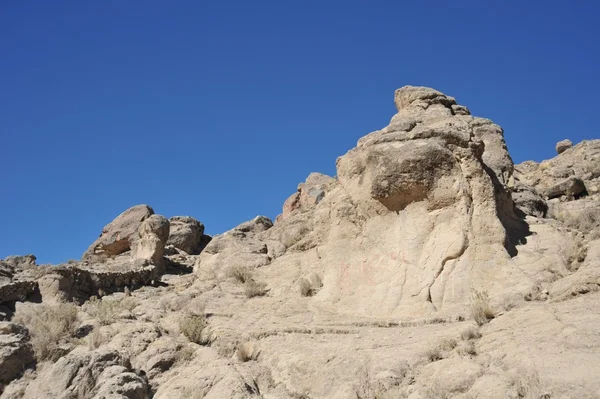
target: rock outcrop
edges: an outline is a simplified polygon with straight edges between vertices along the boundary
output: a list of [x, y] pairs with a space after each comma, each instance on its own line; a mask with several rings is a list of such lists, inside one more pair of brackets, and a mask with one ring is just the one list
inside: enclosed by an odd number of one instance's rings
[[25, 369], [34, 362], [34, 357], [33, 350], [29, 341], [29, 332], [25, 327], [9, 322], [0, 322], [0, 384], [6, 384], [22, 374]]
[[169, 219], [170, 227], [170, 232], [167, 243], [168, 245], [172, 245], [177, 248], [184, 251], [188, 254], [193, 255], [198, 255], [203, 247], [204, 225], [194, 218], [187, 216], [176, 216]]
[[142, 222], [154, 214], [153, 209], [147, 205], [137, 205], [128, 209], [115, 218], [113, 221], [104, 227], [99, 238], [91, 244], [87, 251], [84, 253], [83, 258], [88, 259], [94, 256], [113, 257], [128, 251], [131, 247], [132, 239]]
[[169, 237], [170, 226], [169, 222], [164, 216], [156, 215], [152, 215], [144, 220], [132, 238], [131, 249], [131, 254], [134, 260], [146, 260], [155, 265], [162, 265], [164, 248]]
[[556, 144], [556, 148], [557, 154], [561, 154], [562, 153], [573, 146], [573, 144], [570, 140], [566, 139], [561, 141], [560, 141]]

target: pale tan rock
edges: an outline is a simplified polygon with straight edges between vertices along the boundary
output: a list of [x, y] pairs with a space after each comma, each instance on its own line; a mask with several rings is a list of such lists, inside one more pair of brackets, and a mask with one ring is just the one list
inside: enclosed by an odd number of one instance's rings
[[129, 250], [131, 246], [131, 242], [133, 237], [144, 220], [154, 214], [153, 209], [147, 205], [137, 205], [128, 209], [115, 218], [113, 221], [104, 227], [100, 236], [88, 249], [83, 255], [83, 259], [88, 259], [95, 255], [106, 256], [110, 257], [118, 255]]
[[169, 219], [170, 229], [167, 245], [171, 245], [182, 250], [191, 255], [197, 255], [202, 248], [202, 238], [204, 234], [204, 225], [194, 218], [187, 216], [176, 216]]
[[131, 255], [133, 259], [147, 260], [151, 263], [157, 265], [162, 265], [164, 248], [169, 237], [170, 223], [165, 217], [158, 215], [151, 215], [142, 222], [132, 240], [131, 247]]
[[32, 347], [29, 341], [29, 331], [23, 326], [8, 322], [0, 322], [0, 383], [5, 385], [23, 373], [26, 368], [34, 363], [34, 355]]
[[566, 139], [561, 141], [560, 141], [556, 144], [556, 148], [557, 154], [561, 154], [562, 153], [573, 146], [573, 144], [570, 140]]

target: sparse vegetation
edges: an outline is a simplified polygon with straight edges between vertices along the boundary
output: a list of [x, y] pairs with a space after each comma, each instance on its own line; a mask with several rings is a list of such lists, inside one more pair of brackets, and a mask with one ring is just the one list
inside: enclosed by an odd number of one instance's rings
[[434, 346], [426, 351], [425, 354], [425, 358], [430, 362], [434, 362], [443, 359], [442, 349], [438, 346]]
[[77, 308], [74, 304], [68, 303], [60, 303], [56, 305], [45, 305], [45, 304], [23, 307], [19, 308], [13, 318], [13, 322], [24, 325], [29, 329], [31, 336], [31, 341], [37, 360], [41, 361], [54, 358], [60, 355], [59, 345], [65, 343], [72, 342], [77, 319]]
[[445, 338], [447, 339], [443, 339], [440, 344], [440, 349], [444, 351], [450, 351], [457, 347], [457, 342], [455, 339], [449, 338]]
[[472, 326], [470, 326], [461, 332], [461, 339], [465, 341], [467, 341], [473, 339], [477, 339], [481, 338], [481, 334], [478, 329]]
[[210, 343], [210, 338], [205, 330], [208, 324], [207, 323], [204, 311], [204, 304], [198, 304], [195, 309], [189, 309], [179, 322], [180, 332], [184, 334], [189, 341], [195, 343], [202, 345], [206, 345]]
[[92, 332], [88, 337], [88, 343], [89, 347], [91, 350], [95, 349], [99, 347], [106, 342], [107, 338], [105, 335], [103, 335], [98, 327], [95, 327]]
[[266, 289], [265, 291], [266, 284], [261, 282], [255, 282], [254, 280], [250, 279], [251, 280], [247, 280], [244, 284], [244, 292], [247, 298], [251, 298], [260, 296], [264, 296], [266, 293]]
[[247, 362], [251, 360], [256, 360], [260, 352], [256, 343], [247, 341], [239, 344], [238, 343], [236, 353], [238, 360], [243, 362]]
[[240, 283], [244, 284], [248, 281], [252, 280], [252, 273], [250, 269], [244, 266], [235, 265], [228, 268], [226, 273], [227, 277], [233, 278]]
[[186, 345], [186, 346], [181, 347], [177, 353], [177, 359], [175, 363], [176, 365], [180, 365], [188, 362], [192, 360], [194, 356], [196, 350], [192, 348]]
[[476, 356], [477, 354], [476, 348], [475, 346], [475, 342], [471, 340], [466, 340], [468, 341], [462, 341], [460, 345], [458, 345], [457, 350], [456, 348], [458, 354], [462, 356]]
[[482, 325], [486, 323], [495, 317], [495, 313], [491, 307], [489, 299], [487, 292], [483, 291], [479, 291], [475, 290], [472, 294], [471, 301], [471, 313], [472, 317], [478, 325]]
[[125, 311], [129, 312], [131, 314], [137, 305], [137, 303], [133, 298], [128, 297], [117, 299], [99, 299], [96, 297], [92, 297], [85, 306], [85, 310], [93, 317], [97, 318], [101, 325], [109, 325], [118, 319], [119, 315]]
[[309, 278], [301, 278], [299, 281], [300, 291], [301, 295], [306, 297], [310, 297], [316, 294], [323, 284], [320, 276], [314, 274]]

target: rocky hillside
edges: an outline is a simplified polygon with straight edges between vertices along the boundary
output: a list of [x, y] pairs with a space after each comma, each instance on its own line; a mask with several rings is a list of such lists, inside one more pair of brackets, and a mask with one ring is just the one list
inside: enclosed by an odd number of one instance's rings
[[504, 141], [502, 128], [489, 120], [473, 116], [453, 98], [430, 88], [406, 86], [394, 92], [397, 111], [389, 125], [360, 139], [356, 147], [337, 159], [337, 178], [313, 172], [283, 204], [283, 211], [274, 222], [261, 215], [213, 238], [204, 234], [204, 225], [192, 217], [165, 218], [146, 205], [133, 206], [110, 222], [79, 260], [56, 266], [37, 266], [33, 255], [8, 257], [0, 262], [0, 368], [1, 398], [263, 398], [267, 399], [516, 398], [600, 398], [600, 140], [557, 143], [557, 157], [540, 163], [529, 161], [514, 166]]

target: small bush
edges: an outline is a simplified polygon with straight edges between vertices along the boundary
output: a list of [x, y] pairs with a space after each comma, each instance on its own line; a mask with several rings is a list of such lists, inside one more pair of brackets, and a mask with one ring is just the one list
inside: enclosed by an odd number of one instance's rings
[[57, 305], [47, 305], [43, 304], [24, 307], [18, 309], [13, 318], [13, 322], [24, 325], [29, 329], [31, 336], [31, 341], [37, 360], [42, 361], [48, 359], [52, 359], [59, 354], [58, 348], [61, 343], [72, 342], [77, 320], [77, 308], [74, 304], [68, 303], [61, 303]]
[[443, 359], [443, 358], [442, 352], [439, 346], [436, 346], [431, 348], [425, 352], [425, 358], [430, 362], [434, 362]]
[[443, 340], [442, 340], [440, 344], [440, 348], [444, 351], [450, 351], [457, 347], [457, 342], [455, 339], [447, 338]]
[[184, 364], [190, 361], [194, 358], [195, 351], [194, 349], [189, 347], [190, 346], [184, 346], [182, 347], [181, 347], [177, 354], [177, 359], [175, 363], [177, 365]]
[[466, 341], [462, 341], [460, 345], [457, 348], [457, 352], [459, 355], [466, 356], [475, 356], [478, 354], [477, 353], [474, 341], [470, 340]]
[[323, 285], [321, 278], [317, 274], [313, 274], [310, 279], [305, 278], [301, 278], [299, 281], [300, 291], [301, 295], [305, 297], [310, 297], [315, 295]]
[[88, 343], [90, 350], [93, 350], [99, 347], [107, 341], [107, 337], [106, 337], [101, 333], [99, 328], [96, 327], [88, 337]]
[[247, 362], [251, 360], [255, 360], [258, 358], [259, 352], [258, 348], [256, 344], [252, 342], [243, 342], [237, 346], [236, 352], [238, 360], [243, 362]]
[[189, 341], [202, 345], [207, 345], [210, 341], [203, 332], [207, 326], [206, 319], [204, 315], [190, 313], [186, 313], [180, 321], [179, 325], [181, 333], [183, 333]]
[[496, 316], [493, 310], [490, 305], [489, 298], [487, 293], [483, 291], [479, 291], [475, 290], [472, 295], [471, 302], [471, 315], [478, 325], [483, 325]]
[[266, 293], [266, 289], [265, 291], [266, 284], [261, 282], [255, 282], [254, 280], [250, 279], [245, 282], [244, 287], [244, 291], [245, 295], [247, 298], [251, 298], [260, 296], [264, 296]]
[[251, 270], [244, 266], [235, 265], [229, 268], [226, 273], [227, 277], [233, 278], [240, 283], [244, 284], [248, 281], [252, 279], [252, 274]]
[[465, 341], [467, 341], [473, 339], [477, 339], [481, 338], [481, 333], [475, 327], [471, 326], [461, 332], [461, 339]]
[[85, 309], [92, 317], [97, 318], [101, 325], [110, 325], [116, 320], [122, 312], [127, 311], [130, 313], [134, 310], [138, 303], [131, 297], [127, 297], [120, 299], [111, 299], [101, 300], [95, 297], [92, 297], [85, 306]]

